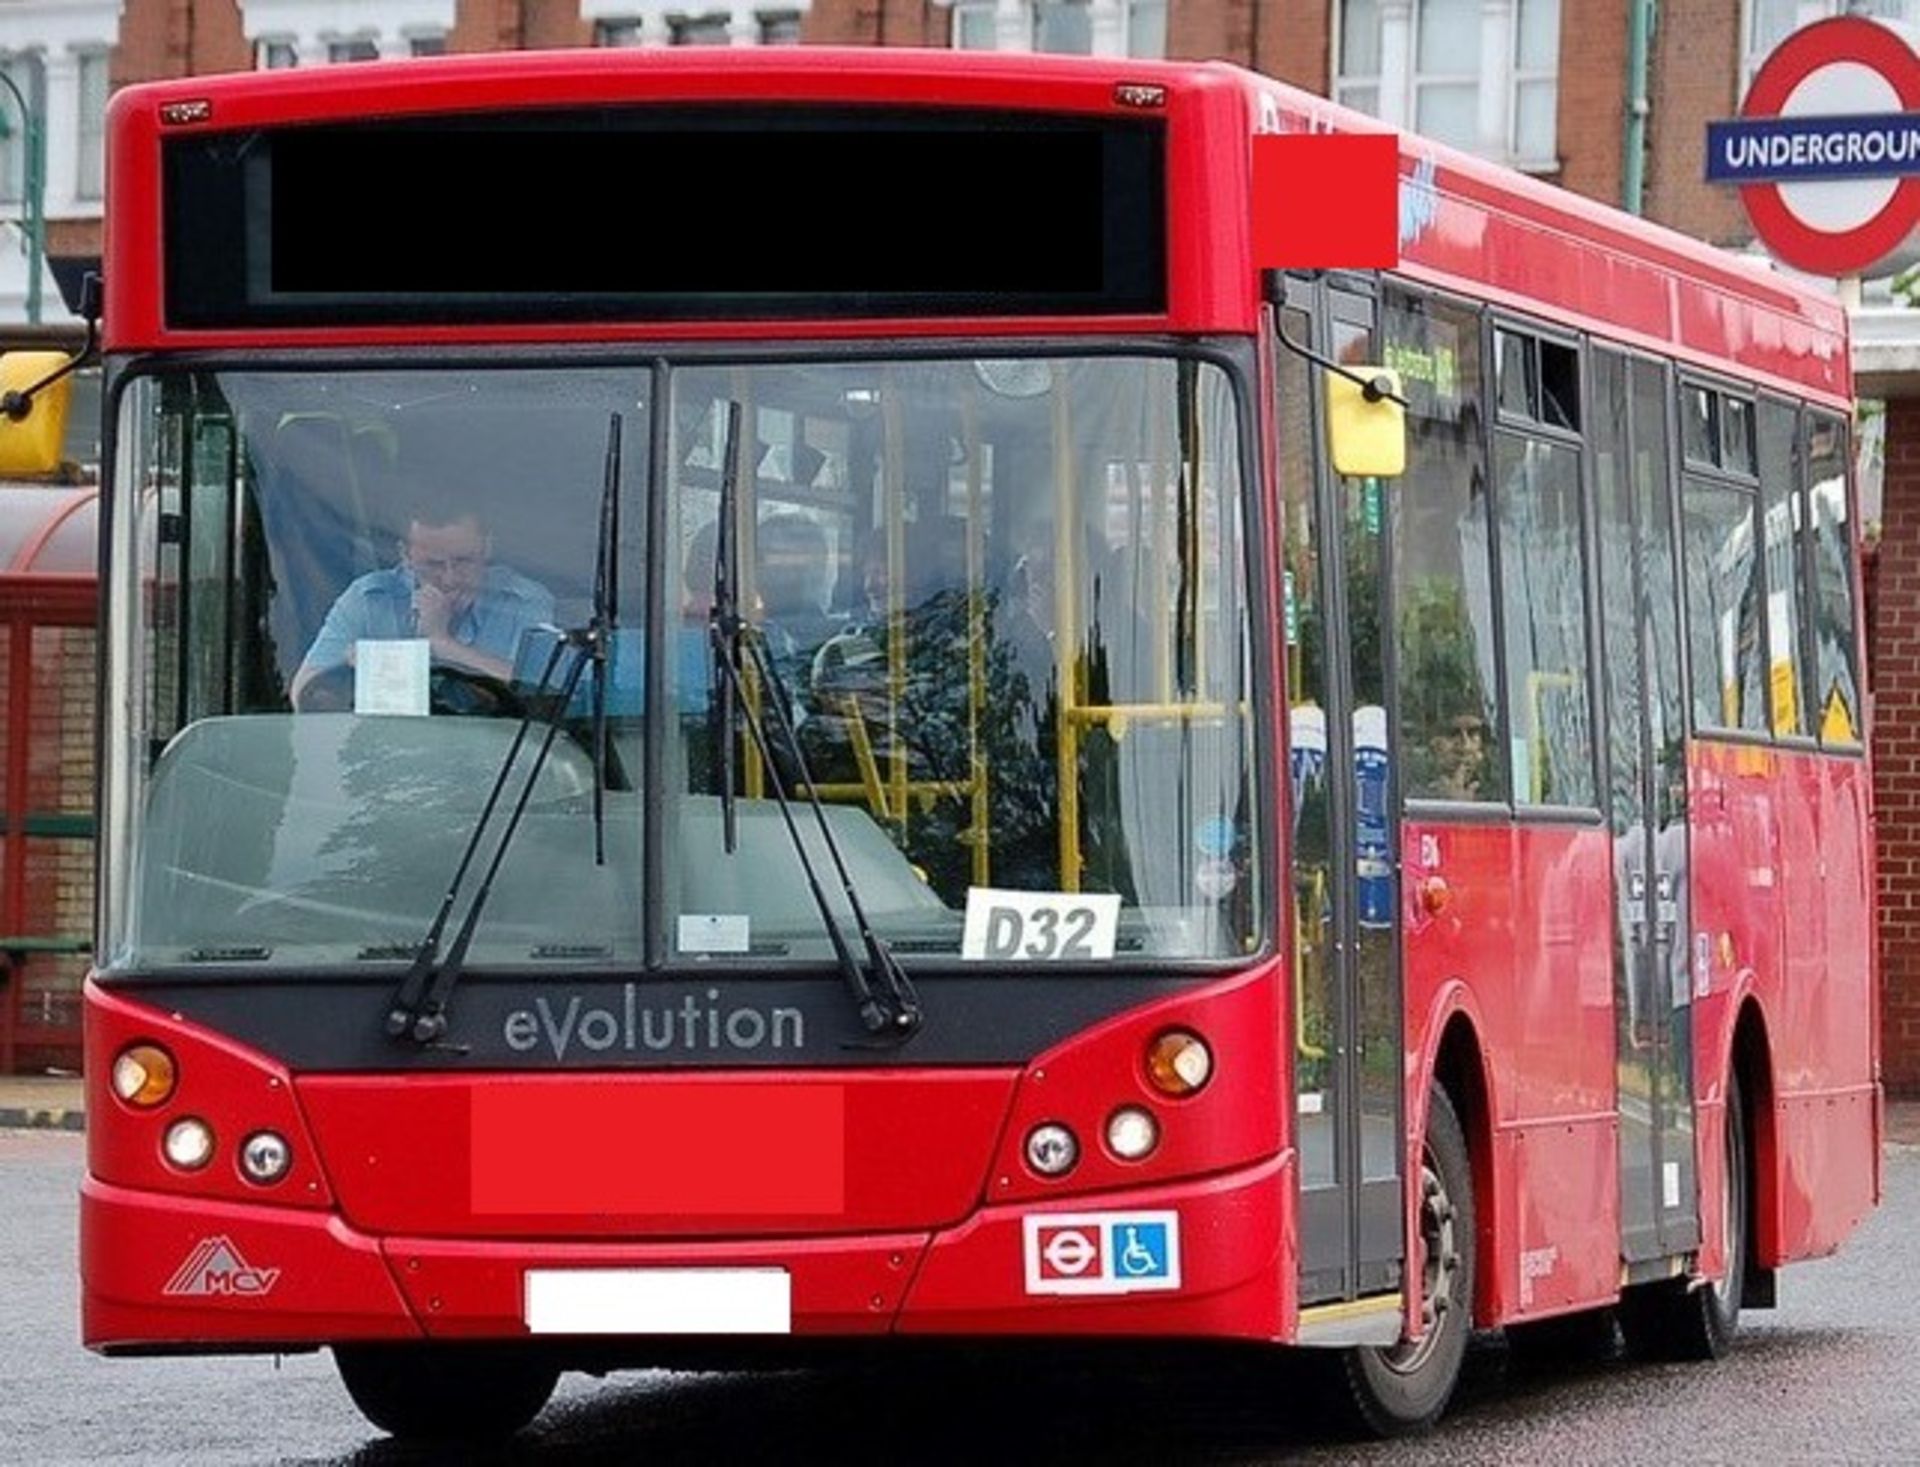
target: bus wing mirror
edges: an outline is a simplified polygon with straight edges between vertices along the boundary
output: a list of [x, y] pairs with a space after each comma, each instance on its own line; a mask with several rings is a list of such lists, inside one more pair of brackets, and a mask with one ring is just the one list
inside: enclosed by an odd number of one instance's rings
[[49, 475], [61, 465], [71, 393], [71, 375], [61, 375], [49, 383], [48, 378], [66, 366], [70, 359], [63, 352], [19, 351], [0, 354], [0, 477], [27, 477]]
[[1406, 454], [1406, 428], [1404, 408], [1398, 397], [1401, 390], [1399, 373], [1373, 367], [1351, 368], [1352, 376], [1330, 371], [1326, 375], [1329, 450], [1335, 471], [1344, 476], [1392, 478], [1404, 473]]

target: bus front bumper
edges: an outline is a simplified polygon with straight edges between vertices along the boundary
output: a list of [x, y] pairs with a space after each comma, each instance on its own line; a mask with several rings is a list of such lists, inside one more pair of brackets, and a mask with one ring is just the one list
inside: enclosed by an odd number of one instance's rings
[[[88, 1347], [108, 1352], [300, 1349], [339, 1341], [530, 1338], [528, 1275], [571, 1271], [733, 1271], [785, 1274], [790, 1304], [785, 1329], [796, 1337], [1043, 1335], [1284, 1339], [1293, 1318], [1291, 1153], [1237, 1171], [1161, 1187], [981, 1210], [954, 1227], [934, 1232], [691, 1242], [465, 1241], [364, 1235], [330, 1212], [217, 1202], [117, 1187], [89, 1177], [82, 1187], [83, 1336]], [[594, 1321], [590, 1332], [645, 1358], [645, 1340], [661, 1332], [615, 1316]]]

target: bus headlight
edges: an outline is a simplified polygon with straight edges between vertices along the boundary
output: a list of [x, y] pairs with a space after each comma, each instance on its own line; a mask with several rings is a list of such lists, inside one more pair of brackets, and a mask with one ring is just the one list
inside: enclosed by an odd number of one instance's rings
[[1214, 1065], [1210, 1049], [1198, 1035], [1185, 1030], [1169, 1030], [1155, 1038], [1149, 1048], [1146, 1061], [1148, 1079], [1155, 1089], [1175, 1099], [1197, 1093], [1210, 1079]]
[[1059, 1123], [1045, 1123], [1034, 1128], [1026, 1138], [1025, 1153], [1029, 1166], [1040, 1175], [1051, 1177], [1061, 1176], [1072, 1169], [1078, 1158], [1078, 1143], [1072, 1131]]
[[206, 1123], [196, 1118], [187, 1118], [174, 1122], [167, 1130], [163, 1139], [163, 1149], [166, 1159], [178, 1169], [189, 1171], [198, 1170], [206, 1165], [213, 1155], [215, 1142], [212, 1130]]
[[129, 1105], [143, 1109], [155, 1108], [171, 1097], [176, 1086], [177, 1074], [173, 1059], [166, 1051], [153, 1044], [135, 1044], [123, 1050], [114, 1061], [111, 1072], [111, 1085], [116, 1097]]
[[243, 1173], [251, 1181], [264, 1185], [275, 1183], [287, 1173], [291, 1160], [291, 1149], [286, 1139], [271, 1131], [259, 1131], [248, 1137], [243, 1143], [240, 1160]]
[[1115, 1156], [1124, 1161], [1140, 1161], [1155, 1149], [1159, 1140], [1158, 1125], [1151, 1113], [1142, 1108], [1130, 1106], [1115, 1111], [1108, 1121], [1106, 1136], [1108, 1147]]

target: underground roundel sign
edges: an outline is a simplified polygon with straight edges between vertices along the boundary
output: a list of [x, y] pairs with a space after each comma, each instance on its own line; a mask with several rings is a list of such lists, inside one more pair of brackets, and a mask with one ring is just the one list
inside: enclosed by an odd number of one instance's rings
[[1754, 77], [1738, 120], [1709, 124], [1707, 180], [1738, 186], [1756, 233], [1775, 256], [1798, 269], [1831, 276], [1868, 274], [1894, 263], [1920, 227], [1920, 54], [1897, 32], [1864, 17], [1848, 16], [1817, 22], [1794, 33], [1769, 55]]

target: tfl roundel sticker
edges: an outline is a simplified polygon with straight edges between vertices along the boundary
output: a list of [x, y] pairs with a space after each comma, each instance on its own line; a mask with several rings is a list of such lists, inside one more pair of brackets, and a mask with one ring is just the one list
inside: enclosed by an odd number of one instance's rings
[[1078, 1295], [1114, 1295], [1134, 1292], [1177, 1290], [1181, 1282], [1178, 1212], [1172, 1211], [1028, 1215], [1023, 1219], [1026, 1293], [1033, 1294]]

